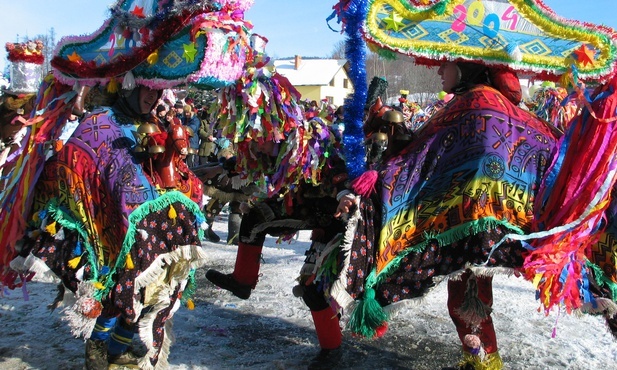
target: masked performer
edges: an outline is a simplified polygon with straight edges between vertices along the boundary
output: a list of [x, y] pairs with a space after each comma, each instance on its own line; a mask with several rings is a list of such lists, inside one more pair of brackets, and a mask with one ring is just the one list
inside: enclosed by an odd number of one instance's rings
[[[3, 214], [1, 218], [3, 229], [13, 231], [3, 234], [3, 261], [20, 252], [11, 264], [19, 277], [26, 277], [26, 271], [40, 271], [47, 266], [78, 298], [68, 312], [74, 334], [86, 336], [86, 369], [107, 369], [109, 364], [143, 368], [166, 368], [170, 344], [170, 320], [182, 300], [190, 305], [194, 269], [202, 265], [205, 257], [201, 244], [205, 219], [200, 210], [202, 184], [181, 160], [187, 153], [187, 132], [177, 123], [171, 124], [169, 132], [163, 131], [152, 113], [163, 89], [186, 83], [212, 87], [226, 86], [239, 77], [249, 52], [247, 31], [251, 28], [241, 17], [251, 2], [235, 1], [154, 2], [153, 1], [118, 1], [112, 8], [112, 18], [92, 37], [62, 39], [51, 63], [58, 81], [41, 89], [40, 104], [47, 109], [33, 122], [30, 145], [35, 149], [23, 157], [22, 177], [2, 200]], [[52, 104], [71, 100], [74, 84], [103, 85], [107, 92], [120, 90], [114, 105], [95, 109], [83, 119], [71, 137], [43, 166], [37, 144], [54, 138], [52, 117], [61, 111], [61, 106], [43, 105], [50, 91], [58, 90]], [[148, 352], [137, 354], [129, 350], [136, 331]], [[232, 55], [221, 51], [218, 42], [229, 42], [233, 39], [237, 46]], [[164, 61], [171, 54], [183, 56], [172, 66]], [[13, 203], [14, 195], [30, 194], [32, 198]], [[19, 229], [27, 236], [15, 247]], [[29, 221], [26, 231], [18, 219], [21, 215]], [[5, 284], [15, 279], [15, 273], [6, 273]], [[213, 24], [221, 25], [223, 32], [213, 28]], [[40, 176], [33, 171], [43, 168]]]
[[[462, 343], [463, 359], [458, 366], [463, 369], [502, 369], [490, 313], [492, 303], [491, 276], [497, 271], [523, 268], [527, 251], [523, 244], [514, 240], [502, 240], [506, 234], [519, 235], [533, 232], [536, 196], [557, 150], [557, 131], [533, 115], [517, 107], [521, 97], [516, 71], [530, 72], [555, 79], [567, 70], [561, 53], [558, 28], [571, 28], [544, 6], [532, 6], [526, 2], [514, 0], [497, 7], [484, 1], [464, 1], [455, 5], [444, 1], [413, 2], [377, 1], [369, 4], [362, 22], [358, 22], [357, 8], [346, 7], [350, 13], [343, 15], [348, 32], [361, 25], [365, 39], [371, 45], [414, 56], [419, 64], [439, 65], [444, 91], [455, 94], [452, 100], [415, 133], [409, 145], [384, 157], [376, 167], [376, 172], [369, 171], [354, 180], [356, 186], [374, 180], [379, 205], [368, 209], [366, 201], [371, 192], [359, 188], [355, 191], [362, 196], [355, 214], [360, 218], [355, 237], [341, 247], [349, 257], [340, 267], [339, 286], [334, 283], [330, 294], [345, 306], [350, 298], [357, 301], [349, 323], [352, 331], [372, 337], [387, 323], [386, 307], [406, 299], [422, 296], [434, 285], [438, 276], [449, 276], [448, 308]], [[607, 78], [613, 71], [615, 46], [606, 40], [614, 39], [614, 31], [577, 24], [577, 33], [569, 36], [581, 53], [587, 46], [582, 40], [589, 34], [602, 35], [593, 48], [603, 52], [602, 67], [579, 64], [578, 76], [586, 79]], [[512, 12], [516, 13], [518, 22], [506, 31], [484, 27], [484, 37], [494, 40], [504, 37], [512, 43], [495, 49], [478, 44], [477, 28], [458, 22], [460, 16], [483, 14], [489, 22]], [[519, 26], [521, 30], [535, 27], [534, 36], [551, 44], [551, 55], [542, 60], [517, 47]], [[418, 40], [409, 38], [411, 28], [430, 30], [441, 36]], [[378, 21], [383, 14], [389, 14], [400, 21], [394, 23]], [[539, 24], [541, 19], [552, 24], [552, 30]], [[479, 6], [487, 12], [473, 13], [471, 8]], [[443, 36], [450, 33], [458, 35], [457, 41]], [[357, 168], [357, 162], [348, 157], [348, 162]]]

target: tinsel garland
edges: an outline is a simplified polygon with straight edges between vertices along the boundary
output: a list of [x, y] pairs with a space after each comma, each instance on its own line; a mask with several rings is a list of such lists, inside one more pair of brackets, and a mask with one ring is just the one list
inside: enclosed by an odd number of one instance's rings
[[37, 65], [43, 64], [44, 60], [44, 56], [41, 54], [33, 54], [25, 55], [21, 54], [17, 55], [11, 51], [9, 51], [7, 57], [9, 61], [14, 62], [18, 62], [22, 61], [28, 63], [39, 64]]
[[250, 34], [252, 25], [241, 18], [241, 13], [228, 11], [221, 11], [199, 15], [195, 20], [194, 18], [191, 33], [193, 39], [205, 32], [207, 45], [203, 60], [198, 71], [188, 76], [187, 81], [199, 85], [219, 85], [213, 79], [227, 82], [225, 86], [241, 77], [245, 63], [250, 61], [253, 56], [250, 44]]
[[13, 43], [9, 42], [5, 44], [5, 46], [7, 53], [7, 59], [12, 62], [24, 62], [36, 64], [40, 65], [44, 63], [43, 47], [43, 43], [39, 40], [34, 41], [29, 41], [25, 43]]
[[365, 63], [366, 54], [364, 42], [362, 35], [362, 25], [367, 13], [368, 0], [353, 0], [346, 4], [343, 16], [345, 26], [344, 30], [347, 36], [345, 48], [345, 55], [350, 64], [349, 75], [354, 87], [354, 92], [351, 97], [346, 99], [344, 114], [346, 126], [345, 134], [343, 137], [344, 149], [349, 179], [352, 180], [361, 175], [366, 167], [364, 143], [364, 137], [362, 126], [367, 95], [367, 85]]

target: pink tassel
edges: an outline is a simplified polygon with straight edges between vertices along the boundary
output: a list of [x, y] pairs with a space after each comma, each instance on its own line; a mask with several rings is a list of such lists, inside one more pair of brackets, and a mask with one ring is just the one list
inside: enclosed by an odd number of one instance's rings
[[375, 192], [375, 188], [378, 178], [378, 172], [374, 170], [368, 170], [361, 175], [352, 182], [351, 186], [353, 191], [361, 196], [366, 198]]

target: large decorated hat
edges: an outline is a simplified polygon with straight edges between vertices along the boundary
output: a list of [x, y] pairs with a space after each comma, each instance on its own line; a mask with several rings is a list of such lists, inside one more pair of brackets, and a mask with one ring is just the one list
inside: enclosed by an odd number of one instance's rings
[[240, 77], [246, 60], [251, 58], [250, 37], [251, 25], [243, 19], [244, 13], [252, 4], [253, 0], [121, 0], [111, 7], [111, 16], [93, 35], [63, 38], [55, 50], [51, 63], [57, 78], [68, 85], [77, 82], [85, 85], [106, 84], [116, 85], [121, 83], [124, 88], [131, 88], [136, 83], [155, 88], [168, 88], [183, 84], [193, 83], [201, 87], [215, 88], [228, 85]]
[[31, 40], [21, 43], [6, 43], [5, 46], [7, 53], [8, 59], [11, 63], [10, 72], [10, 85], [7, 89], [3, 89], [4, 92], [15, 95], [26, 94], [32, 94], [37, 92], [39, 86], [42, 78], [42, 64], [44, 63], [43, 48], [43, 43], [39, 40]]
[[605, 80], [615, 73], [617, 66], [617, 32], [610, 28], [565, 19], [557, 15], [540, 0], [373, 0], [366, 3], [366, 16], [362, 25], [364, 37], [371, 48], [381, 53], [397, 53], [415, 57], [418, 64], [432, 65], [448, 60], [464, 60], [480, 62], [489, 65], [506, 66], [510, 69], [543, 79], [555, 80], [573, 65], [577, 68], [579, 80]]

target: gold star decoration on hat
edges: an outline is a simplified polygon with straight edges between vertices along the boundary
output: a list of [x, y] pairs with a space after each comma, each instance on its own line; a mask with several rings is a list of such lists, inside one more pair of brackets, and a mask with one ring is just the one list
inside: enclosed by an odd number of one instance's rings
[[82, 59], [80, 55], [79, 56], [75, 50], [74, 52], [66, 57], [72, 62], [77, 62], [82, 61]]
[[594, 64], [595, 52], [594, 50], [589, 48], [586, 44], [582, 44], [580, 48], [575, 51], [574, 52], [577, 58], [579, 64], [582, 64], [584, 67], [588, 64]]
[[396, 32], [397, 31], [404, 25], [402, 21], [403, 18], [399, 15], [396, 11], [392, 10], [391, 14], [387, 17], [383, 19], [384, 23], [386, 23], [386, 29], [391, 29]]
[[183, 56], [184, 59], [189, 63], [193, 62], [197, 52], [197, 50], [194, 43], [189, 43], [191, 44], [183, 44], [184, 51]]

